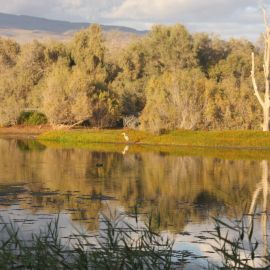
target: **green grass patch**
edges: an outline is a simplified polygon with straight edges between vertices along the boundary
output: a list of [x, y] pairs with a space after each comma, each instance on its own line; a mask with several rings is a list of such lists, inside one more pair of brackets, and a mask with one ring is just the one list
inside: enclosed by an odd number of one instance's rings
[[189, 146], [214, 147], [247, 148], [270, 148], [270, 133], [266, 132], [256, 131], [174, 131], [167, 134], [158, 136], [154, 136], [151, 140], [147, 140], [146, 142], [152, 144], [180, 145]]
[[[173, 131], [167, 134], [161, 135], [155, 135], [145, 132], [130, 130], [125, 132], [130, 138], [129, 144], [161, 145], [184, 146], [209, 147], [220, 148], [220, 147], [227, 148], [259, 148], [270, 149], [270, 132], [252, 131], [177, 131]], [[81, 143], [85, 144], [94, 143], [114, 143], [127, 144], [122, 134], [124, 130], [73, 130], [69, 131], [50, 131], [39, 136], [39, 139], [45, 141], [50, 141], [72, 143]]]
[[[39, 136], [39, 140], [48, 141], [62, 142], [77, 143], [89, 144], [90, 143], [114, 143], [127, 144], [122, 134], [124, 132], [123, 130], [88, 130], [81, 130], [59, 131], [50, 131], [43, 134]], [[132, 144], [136, 143], [140, 143], [150, 139], [154, 135], [144, 132], [140, 132], [131, 130], [126, 132], [130, 139], [129, 143]]]
[[[134, 131], [124, 131], [130, 138], [128, 153], [151, 152], [158, 152], [183, 156], [201, 156], [216, 157], [226, 159], [254, 159], [259, 160], [266, 159], [270, 159], [270, 133], [257, 131], [175, 131], [162, 135], [154, 135], [146, 132]], [[112, 152], [116, 152], [123, 153], [124, 149], [127, 144], [122, 134], [124, 130], [72, 130], [70, 131], [50, 131], [39, 136], [39, 140], [48, 147], [59, 148], [81, 148], [93, 151]]]

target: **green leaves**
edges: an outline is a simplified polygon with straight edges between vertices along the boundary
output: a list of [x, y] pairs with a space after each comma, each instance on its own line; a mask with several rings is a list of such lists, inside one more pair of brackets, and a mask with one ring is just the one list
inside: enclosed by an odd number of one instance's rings
[[[261, 121], [261, 109], [252, 94], [250, 79], [250, 53], [257, 50], [251, 42], [244, 40], [222, 40], [216, 36], [202, 33], [192, 35], [184, 26], [179, 24], [172, 26], [156, 25], [147, 35], [140, 37], [118, 39], [114, 45], [105, 39], [100, 26], [94, 25], [75, 34], [73, 39], [67, 42], [42, 42], [34, 41], [26, 45], [20, 45], [13, 41], [0, 38], [0, 125], [15, 125], [21, 112], [28, 108], [44, 112], [50, 123], [72, 125], [86, 121], [95, 127], [116, 127], [121, 126], [122, 119], [128, 116], [141, 117], [142, 127], [158, 133], [173, 129], [257, 129]], [[256, 70], [258, 81], [258, 89], [262, 88], [263, 70]], [[262, 61], [262, 52], [257, 48], [258, 55], [257, 61]], [[109, 46], [117, 48], [109, 53]]]

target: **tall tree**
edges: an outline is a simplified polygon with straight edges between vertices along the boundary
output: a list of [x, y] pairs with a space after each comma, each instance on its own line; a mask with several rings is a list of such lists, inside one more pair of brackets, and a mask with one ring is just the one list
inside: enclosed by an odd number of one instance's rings
[[146, 70], [149, 75], [158, 75], [170, 71], [175, 71], [179, 69], [191, 68], [197, 66], [197, 62], [196, 55], [193, 48], [193, 39], [191, 35], [188, 31], [183, 25], [178, 24], [173, 26], [162, 26], [160, 25], [154, 26], [152, 30], [146, 38], [145, 45], [144, 45], [147, 51], [147, 63]]
[[270, 118], [269, 114], [270, 108], [270, 86], [269, 82], [270, 78], [270, 27], [268, 23], [268, 17], [266, 11], [267, 10], [263, 10], [264, 20], [265, 25], [264, 42], [264, 62], [263, 66], [264, 74], [265, 86], [264, 97], [263, 99], [261, 95], [259, 92], [258, 83], [257, 85], [255, 74], [255, 59], [254, 52], [252, 52], [252, 68], [251, 75], [253, 86], [254, 91], [257, 98], [263, 110], [263, 131], [269, 131], [269, 122]]

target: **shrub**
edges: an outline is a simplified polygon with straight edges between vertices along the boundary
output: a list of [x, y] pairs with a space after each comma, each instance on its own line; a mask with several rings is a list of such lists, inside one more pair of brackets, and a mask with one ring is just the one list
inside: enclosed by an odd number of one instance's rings
[[24, 111], [23, 113], [22, 111], [18, 119], [18, 124], [23, 125], [39, 125], [46, 124], [47, 122], [47, 117], [42, 113], [34, 111]]
[[159, 133], [162, 131], [177, 129], [185, 129], [192, 130], [200, 128], [202, 120], [203, 98], [205, 91], [205, 79], [199, 70], [194, 69], [192, 70], [181, 70], [174, 72], [167, 72], [160, 76], [151, 78], [148, 83], [146, 89], [146, 96], [147, 102], [140, 119], [142, 129], [149, 130], [155, 133]]

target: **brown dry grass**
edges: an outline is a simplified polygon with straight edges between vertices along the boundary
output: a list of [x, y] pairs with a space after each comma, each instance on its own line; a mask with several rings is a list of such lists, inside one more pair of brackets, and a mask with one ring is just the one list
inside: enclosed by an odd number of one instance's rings
[[47, 125], [37, 126], [26, 126], [22, 125], [20, 126], [4, 127], [0, 127], [0, 135], [39, 135], [45, 132], [51, 131], [52, 129], [51, 127]]

